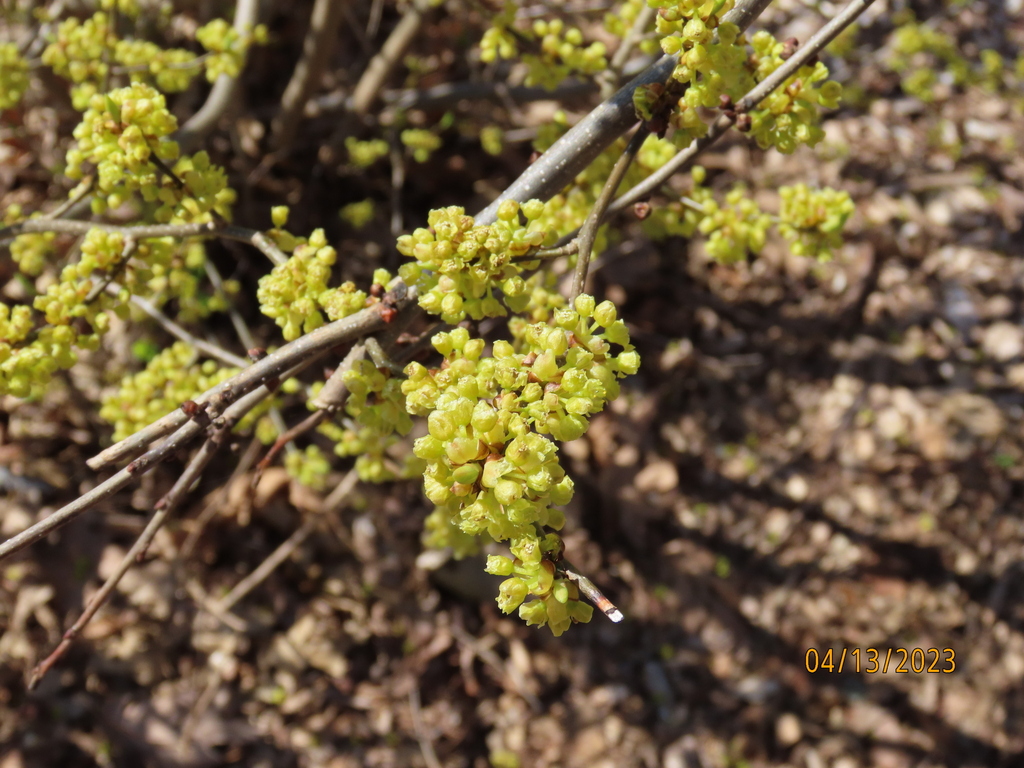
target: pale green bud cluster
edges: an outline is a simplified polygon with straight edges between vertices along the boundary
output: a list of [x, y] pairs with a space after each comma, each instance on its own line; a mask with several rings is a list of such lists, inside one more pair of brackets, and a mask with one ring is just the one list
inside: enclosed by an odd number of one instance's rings
[[342, 207], [339, 212], [340, 218], [348, 223], [354, 228], [358, 230], [363, 228], [373, 220], [376, 207], [373, 198], [365, 198], [365, 199], [348, 204]]
[[[640, 12], [647, 4], [646, 0], [626, 0], [626, 1], [604, 16], [603, 23], [604, 29], [611, 34], [621, 39], [626, 37], [633, 27]], [[637, 43], [639, 50], [646, 54], [651, 55], [657, 52], [660, 48], [658, 40], [646, 37]]]
[[57, 29], [56, 38], [42, 53], [42, 63], [52, 68], [56, 74], [77, 84], [71, 90], [73, 107], [78, 110], [86, 109], [92, 96], [96, 94], [99, 83], [104, 82], [109, 73], [110, 66], [105, 53], [114, 51], [118, 39], [113, 30], [107, 13], [101, 11], [84, 20], [72, 17], [60, 23]]
[[396, 479], [407, 479], [422, 475], [424, 463], [413, 455], [399, 461], [390, 457], [387, 451], [399, 441], [397, 435], [406, 436], [412, 429], [412, 420], [406, 409], [406, 401], [400, 380], [393, 377], [388, 369], [378, 369], [372, 361], [363, 358], [342, 375], [350, 393], [345, 405], [345, 412], [352, 420], [344, 428], [333, 422], [322, 425], [319, 430], [335, 442], [334, 453], [340, 457], [356, 456], [355, 470], [362, 481], [378, 483]]
[[311, 444], [303, 450], [296, 450], [287, 454], [285, 458], [285, 468], [289, 475], [294, 478], [301, 484], [317, 491], [323, 491], [326, 487], [331, 467], [328, 459], [317, 445]]
[[[820, 126], [819, 107], [827, 109], [838, 108], [843, 88], [838, 82], [827, 80], [830, 70], [820, 61], [813, 65], [801, 67], [761, 103], [759, 108], [751, 111], [751, 134], [761, 148], [773, 147], [786, 154], [793, 152], [799, 144], [814, 146], [825, 136]], [[778, 41], [768, 32], [760, 31], [754, 34], [751, 43], [754, 53], [752, 60], [757, 65], [753, 75], [759, 83], [784, 63], [785, 44]]]
[[76, 143], [67, 153], [67, 176], [77, 180], [84, 176], [83, 165], [88, 162], [96, 165], [97, 187], [103, 193], [113, 194], [125, 188], [136, 190], [151, 190], [154, 195], [159, 188], [157, 177], [158, 169], [151, 159], [155, 156], [165, 163], [175, 161], [179, 153], [178, 144], [168, 138], [177, 128], [177, 119], [167, 110], [164, 96], [150, 86], [137, 83], [128, 87], [117, 89], [106, 95], [93, 95], [82, 120], [73, 133]]
[[406, 129], [401, 132], [400, 137], [402, 143], [412, 154], [414, 160], [422, 163], [429, 159], [430, 155], [442, 146], [442, 139], [432, 131], [424, 129]]
[[[420, 293], [419, 303], [426, 311], [439, 315], [448, 323], [456, 323], [468, 316], [474, 319], [506, 315], [506, 309], [494, 295], [494, 286], [501, 287], [506, 305], [514, 311], [523, 310], [529, 299], [526, 283], [519, 274], [532, 263], [513, 261], [543, 244], [547, 235], [535, 222], [545, 211], [544, 204], [534, 199], [521, 205], [507, 199], [499, 207], [495, 224], [476, 227], [473, 217], [466, 215], [462, 207], [454, 207], [432, 210], [428, 217], [429, 228], [421, 228], [398, 239], [397, 248], [401, 254], [417, 261], [401, 266], [399, 274], [407, 284], [416, 284]], [[520, 222], [520, 211], [527, 220], [525, 225]]]
[[205, 61], [207, 78], [211, 83], [221, 74], [236, 78], [242, 69], [249, 46], [254, 43], [264, 44], [267, 40], [267, 31], [263, 25], [257, 25], [251, 32], [242, 33], [235, 29], [224, 19], [215, 19], [197, 30], [195, 39], [211, 54]]
[[1018, 82], [1013, 82], [1013, 69], [995, 49], [982, 49], [978, 55], [978, 60], [973, 62], [963, 55], [962, 49], [954, 37], [926, 24], [911, 20], [897, 26], [890, 41], [889, 67], [901, 75], [901, 86], [905, 92], [927, 102], [935, 101], [940, 74], [946, 72], [956, 87], [978, 86], [992, 93], [1020, 94], [1021, 82], [1024, 78], [1024, 54], [1018, 55], [1016, 78]]
[[594, 42], [584, 47], [583, 33], [577, 27], [567, 27], [561, 19], [537, 20], [527, 29], [517, 30], [518, 38], [511, 30], [515, 16], [515, 3], [506, 3], [503, 12], [495, 18], [481, 40], [481, 61], [491, 62], [500, 58], [508, 60], [520, 55], [520, 40], [525, 40], [530, 46], [523, 46], [522, 59], [528, 69], [525, 84], [539, 86], [552, 90], [571, 75], [592, 75], [607, 69], [606, 48], [602, 42]]
[[345, 146], [348, 153], [350, 163], [357, 168], [362, 169], [368, 168], [380, 159], [388, 155], [389, 151], [388, 143], [382, 139], [376, 139], [361, 141], [350, 135], [345, 141]]
[[28, 69], [28, 63], [19, 53], [17, 45], [13, 43], [1, 43], [0, 48], [0, 110], [14, 107], [21, 99], [29, 84]]
[[154, 357], [140, 373], [124, 377], [116, 391], [104, 396], [99, 416], [114, 426], [113, 441], [122, 440], [207, 390], [238, 373], [238, 369], [218, 366], [214, 361], [197, 362], [198, 357], [194, 349], [185, 342], [178, 341]]
[[[275, 267], [272, 272], [259, 280], [257, 295], [262, 313], [275, 320], [276, 324], [282, 328], [284, 338], [290, 341], [323, 325], [324, 318], [321, 312], [325, 307], [320, 301], [321, 295], [329, 294], [327, 285], [331, 276], [331, 268], [337, 259], [336, 249], [328, 245], [322, 229], [317, 229], [311, 235], [308, 243], [298, 246], [288, 261]], [[346, 305], [335, 299], [331, 309], [336, 313], [343, 310]], [[358, 296], [361, 292], [352, 291], [353, 296]], [[361, 299], [365, 304], [365, 293]], [[344, 312], [340, 317], [350, 313]]]
[[847, 192], [828, 188], [813, 190], [802, 183], [791, 187], [783, 187], [779, 190], [781, 199], [779, 231], [789, 242], [794, 255], [808, 256], [824, 262], [832, 258], [833, 250], [842, 244], [842, 229], [855, 208], [854, 203]]

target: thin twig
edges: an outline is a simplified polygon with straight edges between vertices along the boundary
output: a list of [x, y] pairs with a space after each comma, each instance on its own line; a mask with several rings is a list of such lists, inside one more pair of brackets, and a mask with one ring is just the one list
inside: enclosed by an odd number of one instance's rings
[[640, 126], [634, 134], [623, 153], [616, 162], [580, 231], [577, 261], [573, 279], [570, 301], [574, 300], [584, 291], [592, 248], [608, 207], [634, 158], [650, 132], [645, 126]]
[[[132, 295], [130, 299], [132, 303], [153, 319], [171, 335], [187, 343], [208, 357], [219, 360], [228, 365], [243, 368], [250, 366], [250, 361], [218, 346], [197, 337], [175, 322], [149, 301], [137, 295]], [[120, 289], [115, 285], [109, 285], [108, 292], [116, 292]]]
[[[224, 423], [205, 442], [168, 493], [157, 502], [154, 515], [116, 569], [97, 592], [93, 595], [82, 614], [64, 634], [61, 642], [48, 657], [35, 668], [29, 682], [29, 689], [34, 688], [45, 674], [57, 663], [80, 633], [106, 601], [124, 575], [146, 551], [153, 539], [168, 517], [176, 508], [222, 445], [225, 438], [239, 418], [244, 415], [240, 403], [236, 403], [229, 414], [225, 413]], [[256, 406], [254, 401], [249, 407]]]
[[[224, 74], [218, 77], [200, 110], [194, 114], [186, 122], [173, 136], [181, 148], [182, 154], [190, 154], [195, 151], [207, 135], [215, 126], [230, 106], [238, 86], [238, 79]], [[242, 35], [249, 35], [258, 22], [259, 0], [238, 0], [232, 29]]]
[[310, 25], [304, 40], [302, 55], [295, 67], [281, 100], [281, 107], [271, 126], [271, 145], [278, 154], [287, 152], [295, 137], [307, 102], [327, 66], [331, 53], [334, 49], [340, 21], [343, 15], [342, 8], [349, 0], [316, 0], [311, 15]]
[[613, 622], [618, 623], [622, 621], [624, 617], [621, 611], [598, 589], [596, 585], [567, 560], [563, 558], [558, 564], [559, 569], [563, 572], [567, 579], [575, 583], [581, 593]]
[[391, 211], [390, 222], [390, 230], [392, 237], [397, 238], [403, 231], [403, 209], [401, 202], [406, 173], [405, 159], [401, 144], [395, 131], [391, 130], [389, 138], [389, 159], [391, 167], [391, 183], [389, 191], [389, 203]]
[[619, 82], [628, 57], [634, 46], [638, 43], [652, 23], [657, 12], [657, 8], [645, 4], [640, 10], [631, 27], [615, 52], [606, 70], [599, 75], [602, 98], [610, 98]]
[[130, 235], [124, 238], [122, 251], [116, 263], [112, 264], [110, 268], [100, 278], [89, 291], [84, 300], [85, 305], [94, 302], [126, 265], [138, 246], [138, 240]]
[[[387, 324], [381, 315], [384, 302], [324, 326], [289, 343], [255, 363], [235, 377], [216, 386], [194, 399], [199, 406], [228, 395], [237, 396], [281, 374], [301, 361], [308, 363], [330, 348], [381, 329]], [[105, 450], [86, 463], [95, 470], [138, 454], [150, 443], [175, 431], [187, 422], [187, 417], [178, 409], [119, 443]], [[401, 293], [406, 287], [400, 282], [396, 288], [395, 301], [399, 306], [412, 305], [416, 292]], [[0, 560], [4, 554], [0, 545]]]
[[413, 728], [420, 747], [421, 753], [428, 768], [442, 768], [442, 765], [433, 746], [432, 741], [426, 733], [422, 719], [419, 685], [414, 685], [409, 692], [408, 696]]
[[298, 424], [290, 428], [280, 430], [277, 439], [261, 460], [257, 464], [250, 483], [251, 487], [255, 488], [259, 483], [265, 470], [273, 463], [280, 451], [290, 445], [297, 438], [320, 425], [329, 415], [327, 411], [319, 410], [311, 414]]
[[697, 139], [663, 166], [612, 203], [608, 211], [614, 213], [649, 195], [675, 174], [686, 169], [697, 156], [724, 135], [734, 124], [737, 116], [755, 108], [788, 78], [815, 56], [872, 4], [875, 0], [853, 0], [842, 12], [821, 28], [782, 65], [746, 94], [728, 114], [723, 113], [711, 127], [705, 136]]
[[393, 68], [400, 60], [420, 29], [424, 16], [430, 10], [430, 4], [425, 0], [412, 0], [412, 1], [380, 50], [371, 60], [355, 88], [352, 97], [352, 111], [358, 115], [366, 114], [380, 93], [385, 80]]
[[[56, 529], [66, 524], [85, 511], [128, 485], [134, 477], [149, 470], [190, 443], [204, 429], [198, 421], [188, 419], [179, 408], [173, 413], [180, 413], [183, 420], [177, 427], [167, 430], [164, 435], [174, 432], [168, 439], [130, 464], [96, 487], [27, 529], [0, 544], [0, 561], [43, 538]], [[240, 398], [223, 414], [227, 417], [232, 408], [240, 409], [242, 413], [246, 413], [262, 400], [271, 394], [271, 389], [261, 382], [252, 391]], [[289, 372], [294, 375], [317, 359], [317, 355], [302, 360]], [[151, 440], [136, 443], [131, 437], [122, 443], [130, 443], [141, 449]], [[257, 365], [253, 365], [234, 378], [237, 379], [251, 371]], [[170, 414], [159, 421], [168, 423]]]
[[237, 479], [249, 471], [262, 448], [260, 441], [254, 437], [232, 473], [228, 481], [220, 486], [212, 498], [192, 523], [192, 527], [177, 554], [179, 562], [187, 560], [191, 555], [202, 534], [210, 520], [223, 509], [231, 489]]
[[255, 569], [238, 583], [229, 593], [222, 598], [214, 602], [214, 607], [218, 611], [227, 613], [233, 606], [261, 583], [295, 552], [295, 551], [316, 528], [319, 521], [319, 514], [307, 513], [306, 518], [301, 526], [297, 529], [272, 553]]
[[59, 219], [90, 194], [93, 190], [96, 178], [94, 174], [90, 174], [84, 178], [77, 187], [77, 192], [55, 209], [42, 215], [43, 219]]

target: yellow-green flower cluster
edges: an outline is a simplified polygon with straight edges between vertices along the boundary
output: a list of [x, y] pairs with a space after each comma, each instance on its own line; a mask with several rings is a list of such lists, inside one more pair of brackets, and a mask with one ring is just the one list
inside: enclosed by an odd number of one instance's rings
[[[12, 394], [18, 397], [24, 397], [29, 395], [38, 375], [33, 370], [36, 364], [44, 364], [42, 359], [28, 360], [19, 355], [19, 348], [34, 329], [34, 325], [31, 308], [26, 305], [17, 305], [13, 308], [0, 301], [0, 395]], [[51, 372], [39, 371], [45, 376], [44, 381], [48, 379]]]
[[700, 116], [700, 108], [718, 108], [724, 94], [736, 100], [755, 83], [747, 67], [747, 52], [738, 27], [731, 23], [722, 23], [721, 19], [733, 4], [732, 0], [720, 4], [711, 0], [683, 0], [683, 2], [660, 2], [656, 26], [664, 52], [678, 57], [669, 87], [656, 83], [638, 88], [634, 93], [634, 105], [639, 116], [646, 121], [657, 119], [659, 131], [669, 125], [674, 129], [673, 140], [678, 147], [686, 146], [695, 138], [706, 135], [708, 127]]
[[[533, 324], [523, 328], [517, 347], [503, 340], [493, 343], [493, 357], [483, 357], [485, 342], [461, 328], [434, 336], [431, 342], [444, 359], [440, 368], [428, 369], [415, 362], [407, 367], [408, 380], [402, 385], [409, 413], [428, 416], [428, 435], [415, 441], [414, 453], [428, 463], [423, 482], [426, 495], [439, 509], [430, 526], [431, 539], [437, 543], [452, 526], [470, 537], [486, 533], [497, 541], [511, 539], [521, 570], [498, 599], [506, 613], [519, 607], [530, 593], [543, 602], [554, 588], [553, 564], [534, 554], [546, 551], [544, 527], [559, 530], [565, 517], [556, 507], [571, 500], [573, 485], [559, 463], [555, 440], [576, 440], [586, 430], [589, 418], [618, 394], [618, 378], [636, 372], [640, 359], [630, 344], [628, 333], [610, 301], [598, 305], [587, 295], [577, 298], [574, 309], [564, 308], [553, 311], [553, 324]], [[540, 607], [520, 608], [521, 615], [543, 624]], [[556, 633], [564, 618], [558, 609], [553, 609]], [[622, 347], [616, 355], [611, 346]]]
[[3, 313], [7, 330], [0, 334], [0, 393], [23, 397], [39, 393], [57, 370], [71, 368], [77, 361], [76, 349], [94, 350], [98, 348], [101, 335], [109, 329], [108, 309], [123, 314], [127, 314], [127, 290], [117, 297], [101, 294], [92, 302], [85, 301], [92, 287], [91, 281], [79, 281], [76, 265], [68, 265], [61, 271], [60, 282], [49, 284], [45, 293], [35, 297], [33, 307], [43, 313], [46, 323], [31, 334], [25, 332], [25, 322], [33, 316], [27, 306], [19, 306]]
[[[657, 83], [639, 87], [634, 93], [634, 105], [641, 119], [674, 128], [673, 141], [677, 146], [687, 146], [694, 139], [705, 135], [709, 128], [700, 115], [700, 109], [717, 109], [730, 100], [736, 102], [757, 83], [762, 81], [782, 65], [792, 51], [766, 31], [758, 31], [750, 41], [752, 52], [748, 53], [746, 42], [737, 25], [720, 20], [733, 4], [732, 0], [720, 4], [714, 0], [684, 0], [680, 2], [658, 0], [657, 31], [663, 35], [661, 45], [666, 54], [679, 56], [669, 88]], [[800, 144], [814, 145], [824, 137], [817, 108], [836, 108], [843, 90], [837, 82], [827, 80], [829, 72], [823, 63], [819, 62], [799, 69], [750, 113], [750, 133], [763, 149], [772, 146], [788, 154]], [[680, 95], [679, 84], [685, 86]]]
[[[547, 626], [557, 638], [574, 623], [589, 623], [593, 614], [593, 607], [580, 600], [577, 586], [564, 577], [556, 577], [555, 559], [561, 555], [562, 543], [558, 534], [548, 534], [542, 537], [517, 539], [509, 546], [514, 559], [499, 555], [489, 555], [485, 569], [488, 573], [510, 577], [500, 584], [497, 601], [502, 611], [508, 613], [518, 608], [520, 617], [529, 625]], [[530, 594], [536, 598], [528, 602], [523, 602]]]
[[73, 132], [76, 142], [67, 152], [67, 176], [77, 179], [84, 177], [84, 164], [89, 163], [96, 165], [98, 195], [92, 201], [93, 212], [98, 214], [109, 208], [119, 207], [134, 193], [140, 193], [146, 202], [159, 204], [153, 212], [153, 218], [160, 223], [193, 223], [210, 221], [215, 213], [226, 219], [230, 217], [230, 205], [235, 201], [235, 193], [227, 185], [227, 178], [222, 168], [211, 163], [206, 151], [179, 158], [179, 145], [168, 137], [177, 129], [177, 121], [167, 108], [164, 96], [149, 85], [136, 83], [92, 98], [82, 120]]
[[138, 0], [101, 0], [100, 7], [104, 10], [111, 11], [116, 7], [120, 13], [130, 18], [134, 18], [138, 16], [141, 11]]
[[100, 416], [114, 427], [113, 441], [122, 440], [207, 390], [238, 373], [238, 369], [218, 366], [214, 361], [197, 362], [198, 357], [194, 349], [185, 342], [178, 341], [154, 357], [142, 372], [124, 377], [116, 391], [103, 398]]
[[[221, 74], [237, 77], [243, 65], [247, 49], [254, 42], [266, 42], [265, 27], [258, 26], [250, 33], [240, 34], [222, 19], [216, 19], [196, 31], [197, 39], [209, 53], [202, 59], [186, 49], [165, 49], [153, 42], [135, 39], [118, 39], [108, 12], [113, 9], [113, 2], [103, 2], [102, 9], [84, 21], [74, 17], [59, 23], [54, 41], [43, 51], [42, 62], [53, 69], [55, 73], [73, 82], [72, 101], [75, 109], [84, 110], [111, 73], [112, 64], [124, 69], [133, 82], [153, 82], [161, 91], [174, 92], [185, 90], [197, 74], [205, 68], [207, 77], [211, 82]], [[133, 3], [119, 3], [120, 11], [134, 17], [139, 8]]]
[[779, 190], [781, 199], [779, 231], [790, 242], [792, 251], [795, 255], [808, 256], [824, 262], [833, 256], [833, 250], [842, 244], [842, 229], [855, 207], [852, 200], [847, 192], [828, 188], [813, 190], [802, 183], [791, 187], [783, 187]]
[[106, 57], [107, 52], [113, 53], [117, 40], [107, 13], [100, 11], [84, 21], [72, 16], [59, 24], [54, 41], [42, 52], [42, 63], [52, 68], [56, 74], [77, 84], [72, 88], [72, 102], [75, 109], [84, 110], [89, 105], [91, 97], [96, 94], [99, 83], [105, 82], [110, 70], [110, 65]]
[[407, 457], [400, 465], [387, 455], [387, 450], [399, 440], [395, 435], [407, 435], [412, 428], [412, 421], [407, 411], [401, 381], [393, 377], [388, 369], [378, 369], [372, 361], [363, 359], [357, 362], [342, 376], [350, 393], [345, 405], [345, 412], [353, 421], [344, 427], [332, 422], [323, 425], [318, 429], [335, 443], [334, 452], [341, 457], [356, 456], [355, 470], [362, 481], [378, 483], [396, 479], [407, 479], [422, 475], [423, 462], [414, 456]]
[[186, 90], [193, 79], [202, 69], [202, 63], [191, 51], [175, 48], [165, 49], [150, 41], [131, 39], [122, 39], [117, 41], [114, 51], [114, 60], [128, 69], [132, 82], [143, 82], [151, 78], [159, 90], [170, 93]]
[[19, 102], [29, 85], [28, 68], [28, 63], [19, 53], [17, 45], [13, 43], [2, 43], [0, 47], [0, 110], [11, 108]]
[[[936, 87], [941, 73], [948, 73], [954, 85], [960, 87], [978, 85], [991, 92], [998, 93], [1006, 88], [1012, 68], [1005, 63], [997, 50], [985, 49], [980, 52], [978, 62], [974, 63], [964, 56], [954, 37], [930, 26], [912, 21], [897, 26], [891, 40], [891, 53], [887, 64], [894, 70], [902, 75], [901, 86], [905, 92], [927, 102], [936, 99]], [[1024, 55], [1017, 61], [1024, 63]]]
[[340, 218], [348, 223], [354, 228], [358, 230], [363, 228], [373, 220], [375, 213], [375, 204], [373, 198], [365, 198], [365, 199], [348, 204], [342, 207], [339, 213]]
[[67, 176], [77, 180], [84, 176], [83, 165], [88, 162], [96, 165], [98, 190], [106, 195], [121, 193], [123, 189], [148, 191], [154, 198], [159, 190], [158, 168], [153, 161], [154, 156], [165, 163], [177, 160], [179, 152], [178, 144], [168, 138], [177, 128], [177, 120], [166, 107], [164, 96], [150, 86], [138, 83], [115, 90], [106, 95], [94, 95], [89, 99], [88, 108], [73, 133], [76, 143], [67, 153]]
[[479, 136], [481, 146], [486, 153], [493, 156], [497, 156], [501, 154], [504, 148], [504, 132], [499, 126], [493, 125], [488, 125], [480, 129]]
[[[647, 6], [646, 0], [627, 0], [603, 17], [603, 25], [606, 31], [620, 39], [625, 38], [633, 27], [638, 16], [642, 9]], [[637, 43], [639, 50], [648, 55], [656, 53], [660, 48], [658, 40], [646, 37]]]
[[[506, 315], [506, 310], [493, 294], [495, 286], [500, 287], [507, 306], [515, 311], [523, 309], [528, 301], [527, 286], [519, 274], [531, 264], [512, 261], [544, 243], [547, 234], [535, 222], [544, 213], [545, 205], [535, 199], [521, 205], [508, 199], [499, 206], [496, 223], [488, 226], [476, 226], [473, 217], [466, 215], [462, 207], [453, 207], [432, 210], [428, 217], [429, 228], [420, 228], [398, 239], [397, 248], [401, 254], [416, 259], [415, 263], [403, 265], [398, 272], [407, 284], [417, 284], [420, 294], [419, 304], [429, 312], [440, 315], [445, 322], [456, 323], [468, 316], [474, 319]], [[520, 211], [526, 217], [527, 225], [520, 222]]]
[[[17, 236], [11, 243], [10, 249], [12, 257], [22, 273], [34, 277], [40, 274], [53, 250], [53, 243], [56, 238], [56, 234], [51, 232], [43, 233], [30, 233]], [[16, 223], [23, 218], [23, 211], [21, 205], [14, 204], [7, 207], [3, 217], [3, 223], [8, 226]]]
[[311, 444], [303, 450], [296, 450], [287, 454], [285, 458], [285, 467], [288, 474], [300, 483], [317, 491], [323, 491], [327, 485], [327, 481], [330, 470], [330, 462], [319, 447]]
[[645, 230], [652, 238], [661, 239], [671, 235], [689, 237], [699, 232], [707, 238], [706, 250], [711, 257], [722, 263], [734, 263], [746, 259], [749, 254], [758, 254], [763, 247], [773, 220], [756, 203], [742, 186], [736, 186], [726, 194], [723, 202], [719, 202], [709, 188], [702, 186], [706, 173], [704, 167], [696, 166], [691, 171], [693, 185], [687, 202], [677, 202], [658, 208], [644, 224]]
[[408, 148], [417, 162], [424, 162], [429, 159], [430, 155], [442, 146], [442, 139], [432, 131], [424, 129], [406, 129], [401, 132], [400, 137], [402, 144]]
[[[761, 148], [774, 147], [784, 153], [792, 153], [800, 143], [813, 147], [825, 136], [820, 124], [819, 107], [830, 109], [837, 108], [842, 94], [842, 86], [837, 82], [828, 80], [829, 70], [820, 60], [813, 65], [801, 67], [755, 109], [750, 112], [751, 122], [750, 133]], [[785, 44], [778, 41], [768, 32], [758, 31], [750, 41], [754, 51], [752, 60], [756, 65], [754, 76], [759, 83], [784, 63]]]
[[[262, 313], [274, 319], [277, 325], [282, 328], [284, 338], [290, 341], [323, 325], [322, 305], [319, 301], [320, 296], [328, 291], [327, 285], [337, 256], [335, 249], [328, 245], [322, 229], [317, 229], [311, 235], [308, 243], [298, 246], [288, 261], [275, 267], [272, 272], [259, 280], [257, 296]], [[342, 305], [336, 300], [332, 308], [336, 313]]]
[[350, 135], [345, 141], [345, 145], [349, 158], [349, 162], [357, 168], [364, 169], [372, 165], [379, 159], [388, 155], [389, 149], [387, 142], [382, 139], [374, 139], [361, 141]]
[[252, 43], [265, 43], [267, 39], [267, 31], [263, 25], [258, 25], [249, 33], [241, 33], [233, 28], [228, 22], [222, 19], [215, 19], [196, 31], [196, 40], [211, 54], [205, 61], [207, 79], [212, 83], [221, 73], [230, 77], [237, 77], [243, 67], [247, 50]]
[[492, 62], [499, 58], [508, 60], [520, 55], [521, 40], [528, 44], [523, 46], [522, 59], [528, 69], [526, 85], [537, 85], [552, 90], [568, 77], [575, 74], [592, 75], [607, 69], [606, 48], [602, 42], [594, 42], [584, 47], [583, 33], [576, 27], [567, 27], [561, 19], [534, 21], [531, 27], [513, 32], [516, 4], [508, 2], [501, 13], [495, 18], [481, 40], [481, 61]]

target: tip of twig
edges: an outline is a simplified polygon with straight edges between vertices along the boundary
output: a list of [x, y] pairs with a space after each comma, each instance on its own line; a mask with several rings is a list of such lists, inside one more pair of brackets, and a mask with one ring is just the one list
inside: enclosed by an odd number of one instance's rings
[[615, 608], [606, 614], [611, 621], [616, 623], [620, 623], [624, 619], [624, 615], [622, 613], [619, 609]]

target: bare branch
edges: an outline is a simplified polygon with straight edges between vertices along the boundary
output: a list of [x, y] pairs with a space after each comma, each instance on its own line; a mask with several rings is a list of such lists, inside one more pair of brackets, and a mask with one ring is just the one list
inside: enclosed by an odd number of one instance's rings
[[[153, 319], [171, 335], [189, 344], [210, 358], [219, 360], [228, 365], [244, 368], [250, 366], [250, 361], [234, 354], [216, 345], [195, 336], [175, 322], [149, 301], [141, 297], [132, 295], [131, 302]], [[111, 285], [108, 290], [116, 293], [118, 287]]]
[[[128, 485], [135, 476], [150, 469], [186, 445], [203, 430], [198, 421], [188, 421], [177, 433], [157, 447], [74, 501], [25, 530], [0, 544], [0, 561], [43, 538], [56, 529], [66, 524], [79, 515]], [[266, 387], [260, 387], [239, 400], [231, 407], [241, 409], [244, 414], [271, 393]]]
[[604, 185], [600, 194], [582, 226], [578, 240], [578, 252], [570, 299], [575, 300], [584, 290], [591, 252], [606, 211], [629, 167], [650, 132], [646, 127], [640, 126], [634, 134], [626, 149], [616, 162]]
[[45, 674], [58, 662], [83, 629], [107, 600], [124, 575], [145, 553], [158, 531], [201, 475], [236, 423], [263, 398], [253, 398], [237, 402], [225, 412], [213, 434], [207, 439], [168, 493], [156, 503], [154, 515], [116, 569], [97, 592], [93, 595], [83, 613], [65, 633], [61, 642], [47, 658], [36, 667], [29, 682], [29, 689], [34, 688]]
[[[223, 74], [218, 77], [200, 110], [191, 116], [172, 137], [180, 144], [182, 154], [190, 154], [195, 151], [231, 105], [238, 87], [238, 79]], [[232, 29], [244, 35], [249, 34], [258, 22], [259, 0], [238, 0]]]
[[359, 115], [366, 114], [379, 95], [385, 79], [400, 59], [419, 31], [424, 16], [431, 7], [426, 0], [413, 0], [378, 53], [370, 62], [355, 88], [352, 97], [352, 111]]
[[621, 42], [610, 62], [608, 69], [598, 75], [602, 97], [606, 99], [612, 96], [616, 87], [619, 83], [629, 55], [635, 45], [640, 41], [648, 27], [652, 25], [658, 9], [649, 5], [644, 5], [637, 15], [632, 26]]
[[280, 111], [272, 122], [272, 133], [271, 144], [276, 153], [286, 152], [292, 143], [302, 118], [304, 109], [311, 93], [318, 83], [327, 65], [336, 40], [343, 7], [350, 0], [316, 0], [312, 12], [309, 29], [304, 40], [302, 56], [296, 65], [282, 98]]
[[[212, 388], [194, 400], [199, 405], [238, 396], [281, 374], [301, 361], [310, 362], [320, 354], [333, 347], [381, 329], [387, 324], [380, 313], [385, 304], [381, 303], [324, 326], [289, 343], [246, 369], [236, 376]], [[173, 432], [187, 422], [187, 418], [180, 410], [176, 410], [118, 444], [105, 450], [86, 463], [94, 470], [139, 454], [150, 443]], [[411, 305], [415, 298], [415, 291], [405, 292], [404, 283], [398, 283], [394, 291], [395, 303], [401, 307]]]

